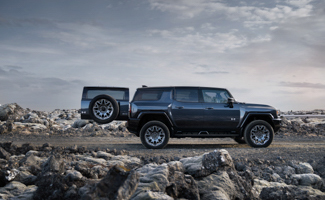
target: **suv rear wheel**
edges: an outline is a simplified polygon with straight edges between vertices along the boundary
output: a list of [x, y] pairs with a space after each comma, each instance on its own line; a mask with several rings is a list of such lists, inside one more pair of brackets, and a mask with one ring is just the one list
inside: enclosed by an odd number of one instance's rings
[[119, 112], [119, 109], [117, 101], [112, 97], [108, 95], [98, 95], [100, 96], [96, 96], [90, 103], [89, 112], [93, 120], [97, 122], [98, 123], [103, 124], [108, 123], [114, 120], [117, 116]]
[[260, 147], [267, 147], [272, 143], [274, 135], [274, 131], [271, 125], [265, 121], [261, 120], [256, 120], [251, 122], [250, 122], [245, 129], [244, 134], [244, 138], [246, 142], [246, 143], [253, 147], [259, 148]]
[[170, 136], [170, 133], [168, 127], [163, 123], [159, 121], [149, 121], [141, 128], [140, 135], [141, 141], [143, 145], [147, 148], [154, 149], [159, 149], [164, 148], [167, 144], [169, 140]]

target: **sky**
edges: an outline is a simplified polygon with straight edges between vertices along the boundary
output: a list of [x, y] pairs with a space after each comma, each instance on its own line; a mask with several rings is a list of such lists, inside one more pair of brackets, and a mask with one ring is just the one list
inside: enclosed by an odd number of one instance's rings
[[238, 102], [259, 103], [271, 105], [283, 111], [325, 109], [325, 2], [321, 0], [253, 0], [248, 1], [230, 0], [118, 0], [0, 0], [0, 105], [16, 102], [24, 108], [48, 111], [56, 109], [79, 109], [83, 86], [104, 86], [129, 87], [131, 98], [137, 88], [143, 85], [154, 86], [203, 86], [227, 88]]

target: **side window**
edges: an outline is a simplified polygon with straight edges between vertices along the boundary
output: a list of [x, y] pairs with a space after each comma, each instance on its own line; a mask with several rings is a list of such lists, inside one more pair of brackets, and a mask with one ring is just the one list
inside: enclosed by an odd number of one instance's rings
[[90, 99], [92, 99], [97, 96], [103, 94], [105, 94], [109, 95], [118, 100], [124, 100], [125, 98], [125, 91], [115, 90], [88, 90], [87, 94], [87, 98]]
[[176, 88], [175, 95], [175, 99], [176, 101], [185, 102], [199, 102], [198, 91], [198, 89], [184, 88]]
[[134, 98], [135, 101], [155, 101], [160, 99], [163, 91], [161, 90], [138, 90]]
[[227, 103], [229, 97], [230, 97], [229, 93], [225, 90], [202, 90], [204, 102], [207, 103]]

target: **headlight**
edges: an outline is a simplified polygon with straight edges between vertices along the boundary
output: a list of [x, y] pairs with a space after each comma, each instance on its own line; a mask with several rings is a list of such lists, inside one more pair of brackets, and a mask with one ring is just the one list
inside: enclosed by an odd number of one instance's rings
[[276, 113], [278, 117], [281, 115], [280, 110], [276, 110]]

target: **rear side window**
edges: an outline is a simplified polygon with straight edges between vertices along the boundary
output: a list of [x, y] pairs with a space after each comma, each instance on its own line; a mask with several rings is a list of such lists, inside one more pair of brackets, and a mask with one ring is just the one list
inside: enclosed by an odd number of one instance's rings
[[177, 88], [175, 92], [175, 99], [176, 101], [185, 102], [199, 102], [198, 91], [198, 89], [186, 88]]
[[163, 90], [138, 90], [135, 95], [134, 100], [137, 101], [155, 101], [160, 99], [162, 94]]
[[126, 91], [114, 90], [88, 90], [87, 94], [87, 98], [90, 99], [92, 99], [97, 96], [100, 95], [104, 94], [109, 95], [118, 100], [124, 100], [126, 95], [125, 96]]

